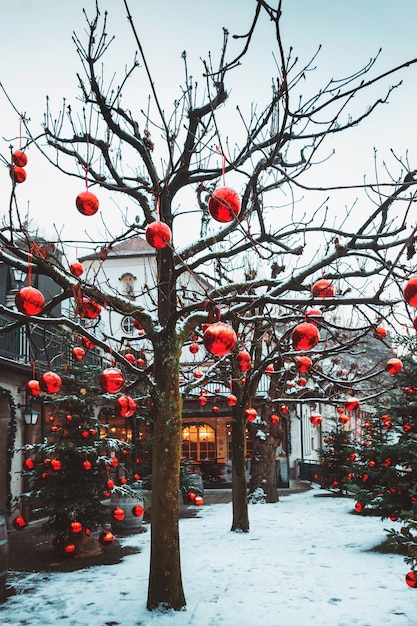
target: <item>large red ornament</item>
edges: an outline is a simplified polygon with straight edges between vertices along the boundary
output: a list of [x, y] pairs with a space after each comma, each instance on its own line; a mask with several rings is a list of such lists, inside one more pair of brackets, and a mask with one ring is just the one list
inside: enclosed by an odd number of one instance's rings
[[198, 401], [201, 406], [205, 406], [203, 405], [207, 404], [207, 398], [205, 396], [201, 395], [200, 397], [199, 395]]
[[99, 542], [103, 545], [110, 545], [114, 540], [114, 536], [112, 532], [108, 530], [105, 530], [100, 533], [99, 538]]
[[83, 361], [83, 360], [85, 356], [85, 350], [81, 347], [74, 347], [72, 350], [72, 355], [75, 361]]
[[156, 249], [162, 249], [166, 247], [170, 244], [172, 238], [172, 234], [170, 228], [166, 223], [159, 221], [155, 221], [148, 225], [145, 232], [145, 236], [147, 241], [149, 245]]
[[297, 368], [300, 372], [304, 373], [310, 370], [312, 366], [312, 361], [309, 357], [305, 356], [298, 356], [300, 357], [296, 357], [295, 363]]
[[120, 521], [121, 521], [124, 519], [125, 515], [125, 511], [120, 507], [115, 507], [112, 512], [112, 516], [115, 520]]
[[129, 363], [133, 365], [135, 362], [136, 358], [134, 354], [130, 352], [129, 352], [125, 354], [124, 357]]
[[17, 183], [23, 183], [26, 179], [27, 174], [24, 168], [22, 167], [17, 166], [13, 166], [10, 171], [10, 175], [14, 182]]
[[29, 471], [33, 469], [35, 464], [34, 465], [34, 461], [30, 458], [28, 458], [24, 460], [24, 468]]
[[15, 517], [13, 521], [13, 525], [15, 529], [20, 530], [24, 529], [26, 527], [27, 523], [23, 516], [21, 516], [19, 515]]
[[339, 417], [339, 422], [343, 425], [348, 424], [350, 417], [344, 414], [340, 414]]
[[214, 219], [222, 223], [232, 222], [239, 214], [241, 209], [241, 203], [239, 195], [231, 188], [223, 187], [214, 191], [209, 200], [208, 207], [209, 212]]
[[42, 311], [45, 302], [44, 297], [39, 290], [31, 286], [27, 286], [20, 289], [15, 296], [15, 303], [18, 311], [26, 315], [38, 315]]
[[203, 500], [202, 496], [200, 496], [196, 495], [194, 499], [194, 504], [197, 506], [202, 506], [203, 504]]
[[80, 213], [86, 216], [92, 216], [98, 211], [99, 207], [99, 201], [96, 195], [88, 191], [86, 191], [79, 194], [76, 199], [76, 207]]
[[137, 405], [135, 401], [130, 396], [126, 395], [121, 395], [115, 402], [115, 413], [121, 417], [130, 418], [135, 412]]
[[310, 417], [310, 421], [313, 426], [318, 426], [322, 423], [322, 419], [323, 419], [321, 414], [312, 414]]
[[417, 572], [413, 571], [411, 571], [406, 574], [405, 579], [407, 585], [412, 588], [417, 588]]
[[362, 512], [364, 508], [364, 505], [360, 502], [356, 502], [355, 506], [354, 507], [357, 512]]
[[404, 288], [404, 298], [407, 303], [417, 309], [417, 276], [408, 280]]
[[253, 408], [247, 408], [244, 413], [245, 417], [247, 421], [252, 422], [257, 418], [257, 411]]
[[208, 325], [205, 330], [203, 336], [203, 343], [206, 349], [212, 354], [220, 357], [230, 353], [236, 345], [237, 339], [236, 333], [231, 326], [222, 322], [217, 322]]
[[308, 322], [304, 322], [297, 325], [294, 329], [292, 333], [292, 342], [294, 350], [309, 350], [316, 346], [320, 339], [320, 335], [318, 330], [316, 326]]
[[251, 358], [249, 353], [245, 350], [242, 350], [238, 353], [237, 358], [238, 366], [241, 372], [245, 372], [249, 371], [252, 366]]
[[135, 505], [134, 507], [133, 505], [132, 512], [133, 516], [137, 517], [141, 517], [144, 513], [144, 507], [141, 505]]
[[345, 409], [350, 412], [354, 411], [358, 409], [360, 404], [359, 400], [353, 397], [354, 396], [350, 396], [348, 397], [347, 397], [344, 403]]
[[231, 394], [228, 397], [227, 395], [226, 401], [229, 407], [230, 406], [235, 406], [237, 402], [237, 399], [235, 395]]
[[196, 354], [198, 352], [199, 348], [199, 347], [197, 343], [194, 342], [190, 344], [189, 349], [192, 354]]
[[389, 374], [394, 375], [402, 371], [403, 365], [401, 360], [397, 358], [392, 358], [387, 361], [386, 366], [386, 370]]
[[101, 388], [106, 392], [113, 394], [118, 393], [124, 384], [124, 377], [121, 371], [117, 368], [113, 367], [109, 367], [100, 373], [98, 381]]
[[38, 396], [41, 392], [39, 381], [32, 379], [33, 380], [29, 380], [26, 384], [26, 391], [28, 395], [34, 397], [34, 396]]
[[19, 167], [25, 167], [28, 161], [27, 156], [23, 151], [19, 150], [15, 151], [12, 155], [12, 160], [13, 164]]
[[62, 381], [59, 375], [52, 371], [48, 371], [40, 376], [39, 384], [42, 391], [49, 394], [53, 394], [58, 392], [61, 388], [62, 384]]
[[90, 461], [86, 460], [83, 463], [83, 468], [87, 471], [91, 470], [92, 469], [92, 465]]
[[334, 297], [335, 293], [335, 289], [330, 280], [324, 279], [324, 278], [317, 281], [312, 287], [312, 293], [313, 297], [322, 298], [330, 298]]
[[80, 262], [76, 261], [70, 265], [70, 271], [72, 275], [78, 277], [82, 275], [84, 271], [84, 267], [83, 266]]

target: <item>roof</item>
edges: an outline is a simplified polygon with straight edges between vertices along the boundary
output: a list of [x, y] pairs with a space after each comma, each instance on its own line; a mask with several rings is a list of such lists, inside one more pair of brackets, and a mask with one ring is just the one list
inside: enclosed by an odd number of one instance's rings
[[[109, 248], [107, 253], [106, 258], [113, 257], [121, 258], [122, 257], [151, 256], [154, 256], [156, 253], [155, 249], [147, 243], [146, 239], [138, 235], [116, 244]], [[79, 261], [88, 260], [93, 260], [101, 258], [102, 254], [100, 249], [99, 251], [83, 257]]]

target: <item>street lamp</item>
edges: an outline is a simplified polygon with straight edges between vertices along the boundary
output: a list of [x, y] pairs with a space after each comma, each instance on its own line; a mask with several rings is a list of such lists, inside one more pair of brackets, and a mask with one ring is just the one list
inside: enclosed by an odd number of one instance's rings
[[38, 417], [40, 413], [40, 412], [36, 410], [29, 406], [30, 407], [26, 407], [23, 413], [24, 418], [26, 425], [35, 425], [37, 422]]

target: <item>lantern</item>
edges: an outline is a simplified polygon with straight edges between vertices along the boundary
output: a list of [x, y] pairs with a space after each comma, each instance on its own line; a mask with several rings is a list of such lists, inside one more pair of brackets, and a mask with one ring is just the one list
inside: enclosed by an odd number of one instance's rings
[[114, 540], [114, 536], [112, 532], [108, 530], [105, 530], [100, 533], [99, 537], [99, 541], [103, 546], [110, 545]]
[[122, 417], [128, 418], [132, 416], [136, 410], [137, 406], [136, 402], [129, 395], [123, 395], [116, 399], [115, 406], [115, 410], [116, 414]]
[[322, 298], [330, 298], [334, 297], [335, 293], [335, 289], [330, 280], [322, 278], [315, 283], [312, 287], [311, 291], [313, 297]]
[[387, 361], [386, 366], [386, 370], [389, 374], [394, 375], [402, 371], [403, 365], [401, 360], [397, 358], [392, 358]]
[[41, 392], [39, 381], [35, 380], [29, 380], [26, 384], [26, 391], [28, 395], [34, 397], [34, 396], [38, 396]]
[[156, 249], [162, 249], [166, 247], [170, 244], [172, 238], [172, 234], [170, 229], [168, 225], [160, 221], [156, 221], [149, 224], [146, 229], [145, 234], [146, 239], [149, 245]]
[[323, 419], [321, 414], [312, 414], [310, 417], [310, 421], [313, 426], [318, 426], [322, 423], [322, 419]]
[[12, 160], [13, 164], [19, 167], [25, 167], [28, 161], [27, 156], [23, 151], [19, 150], [15, 151], [12, 155]]
[[312, 361], [309, 357], [305, 356], [300, 356], [296, 357], [295, 362], [296, 366], [299, 371], [299, 372], [304, 373], [310, 370], [312, 366]]
[[238, 366], [241, 372], [245, 372], [249, 371], [252, 366], [251, 358], [249, 353], [245, 350], [241, 350], [238, 354], [236, 358], [237, 358]]
[[125, 515], [125, 511], [120, 507], [115, 507], [112, 512], [112, 517], [117, 521], [121, 521], [124, 519]]
[[23, 183], [26, 179], [27, 174], [24, 168], [22, 167], [17, 166], [13, 166], [10, 171], [10, 175], [14, 182], [17, 183]]
[[237, 402], [237, 399], [235, 395], [231, 394], [228, 397], [227, 395], [226, 401], [229, 407], [230, 406], [235, 406]]
[[114, 394], [120, 391], [124, 384], [124, 377], [121, 371], [117, 368], [113, 367], [109, 367], [100, 373], [98, 381], [100, 386], [104, 391], [109, 393]]
[[253, 408], [247, 408], [244, 413], [245, 417], [247, 421], [252, 422], [257, 418], [257, 411]]
[[212, 354], [220, 357], [230, 353], [236, 345], [237, 337], [235, 332], [232, 327], [222, 322], [217, 322], [212, 324], [207, 325], [203, 335], [203, 342], [206, 349]]
[[144, 508], [142, 505], [136, 504], [138, 505], [133, 506], [132, 511], [132, 515], [136, 517], [140, 517], [143, 516], [144, 512]]
[[23, 516], [21, 516], [19, 515], [15, 517], [13, 521], [13, 525], [15, 529], [20, 530], [24, 529], [26, 527], [27, 523]]
[[411, 571], [406, 574], [405, 579], [407, 585], [412, 588], [417, 588], [417, 574], [415, 571]]
[[78, 277], [82, 275], [84, 271], [84, 267], [83, 266], [80, 262], [76, 261], [70, 265], [70, 271], [72, 275]]
[[86, 191], [79, 194], [76, 199], [76, 208], [82, 215], [87, 216], [91, 216], [95, 214], [99, 208], [99, 201], [96, 195], [88, 191]]
[[15, 296], [15, 305], [19, 312], [29, 316], [41, 313], [45, 303], [44, 297], [39, 290], [31, 286], [27, 286], [20, 289]]
[[294, 350], [307, 350], [311, 349], [319, 342], [320, 338], [319, 332], [316, 326], [308, 322], [304, 322], [297, 325], [292, 332], [292, 342]]
[[129, 363], [133, 365], [136, 359], [134, 355], [130, 352], [129, 352], [125, 354], [124, 357]]
[[347, 397], [344, 403], [345, 409], [350, 412], [354, 411], [358, 409], [360, 404], [358, 399], [357, 399], [352, 396], [348, 396], [350, 397]]
[[209, 200], [208, 207], [209, 212], [213, 219], [222, 223], [227, 223], [232, 221], [239, 215], [241, 208], [241, 203], [239, 195], [232, 189], [226, 187], [222, 187], [214, 191]]
[[40, 376], [39, 384], [42, 391], [48, 394], [52, 394], [56, 393], [60, 390], [62, 385], [62, 381], [59, 375], [52, 371], [47, 371]]
[[72, 350], [72, 355], [75, 361], [83, 361], [85, 354], [85, 350], [81, 347], [74, 347]]

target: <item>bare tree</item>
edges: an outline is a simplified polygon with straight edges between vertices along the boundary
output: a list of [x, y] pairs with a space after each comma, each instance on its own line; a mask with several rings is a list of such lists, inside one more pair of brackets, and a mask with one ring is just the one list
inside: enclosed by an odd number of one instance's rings
[[[195, 333], [204, 335], [203, 324], [213, 325], [220, 318], [231, 327], [255, 330], [260, 336], [269, 329], [275, 342], [273, 358], [295, 357], [290, 330], [305, 320], [307, 307], [323, 305], [323, 293], [311, 293], [311, 284], [324, 275], [337, 289], [325, 298], [326, 307], [354, 307], [362, 323], [394, 314], [394, 305], [401, 299], [397, 287], [412, 269], [403, 256], [413, 245], [415, 233], [407, 228], [407, 218], [415, 196], [416, 172], [398, 158], [395, 162], [397, 174], [382, 182], [357, 185], [358, 193], [363, 192], [366, 209], [341, 215], [337, 202], [331, 198], [333, 184], [314, 186], [306, 182], [309, 170], [323, 158], [323, 146], [339, 134], [366, 121], [376, 107], [385, 102], [396, 84], [352, 118], [348, 113], [350, 103], [368, 88], [416, 63], [416, 59], [376, 76], [374, 58], [361, 71], [342, 79], [332, 79], [319, 90], [308, 93], [308, 76], [316, 60], [302, 66], [291, 50], [284, 50], [280, 32], [281, 5], [258, 0], [246, 34], [236, 36], [242, 51], [231, 59], [228, 54], [229, 32], [224, 29], [224, 44], [216, 66], [211, 58], [203, 62], [204, 94], [201, 98], [187, 70], [187, 57], [184, 52], [185, 80], [171, 112], [167, 114], [157, 91], [127, 2], [123, 1], [138, 54], [117, 84], [103, 78], [102, 59], [111, 51], [106, 14], [101, 15], [98, 2], [95, 16], [87, 19], [87, 38], [84, 43], [76, 34], [73, 39], [84, 71], [78, 76], [82, 109], [78, 112], [66, 103], [57, 116], [47, 107], [42, 134], [36, 137], [24, 119], [29, 143], [35, 142], [48, 160], [65, 174], [87, 180], [89, 189], [97, 187], [126, 196], [138, 209], [138, 223], [128, 225], [117, 241], [143, 231], [155, 222], [166, 225], [172, 233], [172, 241], [166, 231], [157, 254], [157, 284], [151, 290], [155, 307], [144, 311], [127, 298], [91, 280], [78, 280], [60, 260], [35, 254], [31, 257], [32, 272], [50, 276], [62, 289], [32, 321], [40, 325], [62, 325], [82, 333], [83, 297], [91, 298], [117, 312], [132, 315], [143, 328], [153, 349], [153, 378], [147, 378], [154, 409], [151, 559], [147, 607], [151, 610], [162, 606], [180, 610], [185, 604], [180, 565], [178, 521], [178, 502], [182, 401], [180, 390], [180, 355], [182, 345]], [[224, 122], [223, 107], [228, 103], [228, 77], [244, 60], [259, 22], [266, 17], [271, 26], [271, 46], [278, 61], [270, 98], [264, 109], [236, 110]], [[249, 530], [244, 463], [246, 410], [267, 361], [253, 374], [253, 383], [245, 387], [238, 373], [236, 348], [232, 360], [232, 391], [238, 400], [233, 410], [233, 529]], [[27, 254], [33, 239], [19, 214], [15, 179], [10, 209], [1, 231], [1, 261], [27, 270]], [[232, 176], [241, 196], [240, 212], [217, 221], [209, 216], [211, 193]], [[183, 191], [188, 189], [195, 193], [193, 212], [201, 226], [200, 235], [179, 251], [175, 246], [178, 218], [186, 212]], [[149, 94], [138, 117], [122, 98], [126, 85], [139, 74], [148, 80]], [[75, 301], [75, 318], [53, 318], [48, 316], [58, 300]], [[185, 273], [191, 273], [201, 285], [200, 293], [177, 289]], [[239, 142], [229, 143], [226, 127], [234, 115], [242, 130]], [[29, 322], [27, 316], [2, 306], [12, 321], [1, 332]], [[299, 191], [305, 194], [320, 191], [329, 196], [316, 204], [299, 203]], [[90, 333], [98, 345], [117, 359], [123, 358], [109, 342], [94, 336], [94, 329]], [[26, 240], [26, 248], [15, 247], [16, 235]], [[140, 383], [148, 375], [131, 367]], [[247, 272], [248, 260], [260, 268], [254, 273]], [[314, 349], [320, 351], [327, 340], [324, 335]], [[103, 255], [114, 245], [114, 239], [105, 245]]]

